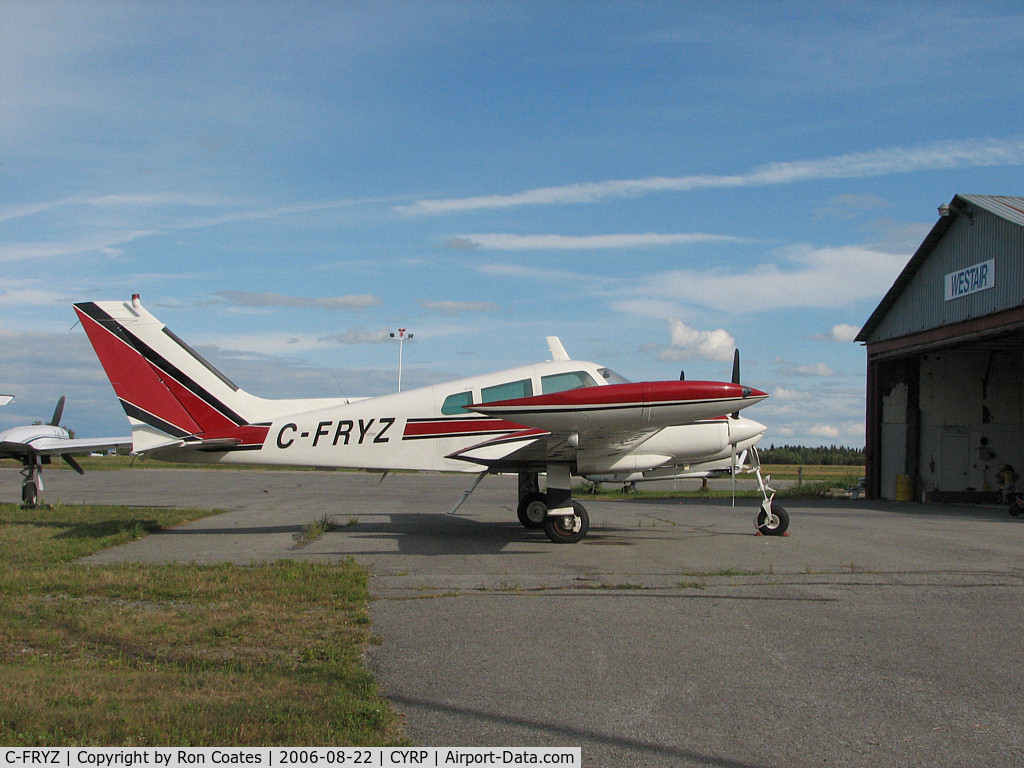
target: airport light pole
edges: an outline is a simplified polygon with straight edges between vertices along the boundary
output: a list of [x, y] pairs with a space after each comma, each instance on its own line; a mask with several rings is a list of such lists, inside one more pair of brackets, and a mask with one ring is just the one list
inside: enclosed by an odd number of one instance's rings
[[410, 340], [414, 337], [412, 333], [406, 333], [406, 329], [401, 328], [396, 332], [390, 332], [390, 338], [399, 340], [399, 357], [398, 380], [398, 391], [401, 392], [402, 386], [402, 368], [403, 346], [405, 340]]

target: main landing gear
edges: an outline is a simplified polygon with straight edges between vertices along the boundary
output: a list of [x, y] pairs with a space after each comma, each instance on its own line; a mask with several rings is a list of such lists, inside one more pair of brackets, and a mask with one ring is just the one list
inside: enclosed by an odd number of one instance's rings
[[548, 538], [555, 543], [575, 543], [583, 539], [589, 529], [589, 516], [584, 506], [571, 498], [568, 467], [548, 467], [548, 489], [546, 493], [539, 491], [537, 473], [519, 473], [519, 502], [517, 508], [517, 515], [522, 525], [529, 529], [543, 528]]
[[22, 506], [28, 508], [34, 508], [38, 506], [39, 493], [43, 488], [41, 466], [35, 457], [24, 457], [23, 461], [22, 478]]

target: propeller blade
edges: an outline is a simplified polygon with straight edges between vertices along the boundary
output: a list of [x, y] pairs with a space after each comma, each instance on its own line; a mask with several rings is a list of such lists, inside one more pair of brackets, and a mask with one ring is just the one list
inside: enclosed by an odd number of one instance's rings
[[[734, 352], [732, 375], [731, 383], [740, 384], [740, 355], [737, 347]], [[730, 416], [735, 419], [739, 418], [739, 411], [735, 411]]]
[[84, 470], [70, 454], [61, 454], [61, 458], [73, 469], [80, 475], [84, 475]]
[[63, 394], [58, 401], [52, 418], [50, 424], [52, 426], [59, 426], [63, 411], [66, 399], [66, 398]]

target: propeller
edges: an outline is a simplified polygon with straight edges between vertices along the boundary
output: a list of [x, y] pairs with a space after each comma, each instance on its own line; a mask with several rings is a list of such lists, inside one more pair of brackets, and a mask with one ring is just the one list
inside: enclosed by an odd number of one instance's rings
[[80, 475], [84, 475], [84, 470], [70, 454], [61, 454], [61, 458], [74, 470]]
[[[51, 420], [49, 424], [55, 427], [59, 426], [63, 413], [66, 400], [66, 396], [61, 395], [57, 403]], [[80, 475], [84, 475], [84, 470], [70, 454], [61, 454], [61, 458], [74, 470]]]
[[59, 426], [60, 420], [62, 416], [66, 398], [66, 396], [62, 395], [57, 402], [56, 407], [51, 420], [49, 423], [50, 426]]
[[[734, 352], [732, 375], [731, 383], [740, 384], [740, 355], [737, 347]], [[739, 411], [737, 410], [730, 415], [734, 419], [739, 419]]]

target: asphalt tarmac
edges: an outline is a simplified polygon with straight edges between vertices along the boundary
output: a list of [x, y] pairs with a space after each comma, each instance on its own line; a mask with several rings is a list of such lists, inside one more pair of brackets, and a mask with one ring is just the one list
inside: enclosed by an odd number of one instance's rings
[[[471, 476], [396, 474], [384, 479], [362, 473], [136, 469], [123, 472], [47, 472], [44, 500], [215, 507], [225, 512], [94, 556], [89, 562], [128, 560], [250, 563], [281, 558], [326, 559], [353, 556], [370, 568], [374, 630], [381, 640], [367, 659], [383, 691], [405, 717], [408, 737], [423, 746], [581, 746], [586, 766], [1015, 766], [1024, 763], [1024, 518], [1010, 518], [1003, 509], [867, 502], [790, 503], [790, 536], [755, 536], [756, 502], [588, 501], [592, 531], [579, 545], [556, 545], [517, 524], [513, 478], [487, 478], [455, 517], [444, 515], [473, 480]], [[338, 527], [305, 547], [296, 542], [304, 527], [328, 514]], [[0, 501], [19, 500], [17, 471], [0, 469]]]

